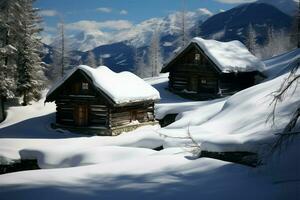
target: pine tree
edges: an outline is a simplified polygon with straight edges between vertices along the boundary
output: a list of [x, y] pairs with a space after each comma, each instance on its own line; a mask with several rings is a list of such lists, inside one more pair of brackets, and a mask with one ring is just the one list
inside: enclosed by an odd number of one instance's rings
[[16, 68], [15, 59], [17, 51], [14, 47], [10, 45], [6, 45], [5, 47], [1, 47], [0, 50], [0, 97], [6, 99], [15, 97], [15, 87], [16, 83], [15, 80]]
[[246, 41], [246, 45], [248, 49], [251, 53], [255, 55], [257, 50], [256, 36], [257, 38], [256, 32], [252, 25], [253, 24], [249, 24], [248, 29]]
[[17, 1], [2, 0], [0, 3], [0, 97], [5, 99], [7, 98], [11, 98], [15, 97], [15, 93], [16, 85], [15, 81], [16, 69], [16, 56], [17, 50], [15, 47], [16, 45], [15, 40], [15, 36], [17, 32], [18, 25], [18, 21], [17, 21], [19, 14], [18, 10], [20, 7]]
[[151, 72], [152, 77], [157, 76], [159, 75], [161, 68], [162, 59], [160, 49], [160, 40], [159, 35], [157, 29], [153, 34], [152, 36], [150, 45], [149, 50], [149, 56], [148, 61], [149, 59], [149, 65], [151, 69], [152, 74]]
[[60, 22], [58, 25], [57, 36], [54, 43], [53, 48], [54, 51], [52, 59], [53, 60], [51, 70], [51, 79], [54, 81], [64, 76], [67, 69], [70, 63], [70, 58], [69, 45], [68, 40], [65, 34], [65, 27], [63, 19], [61, 18]]
[[97, 64], [94, 52], [93, 51], [89, 51], [87, 56], [87, 60], [86, 64], [91, 67], [96, 68], [97, 66]]
[[37, 9], [34, 9], [33, 6], [34, 0], [19, 0], [22, 10], [20, 21], [20, 30], [16, 37], [18, 42], [18, 46], [17, 47], [18, 51], [17, 74], [18, 72], [17, 83], [17, 90], [19, 94], [23, 97], [23, 101], [22, 105], [28, 105], [29, 101], [34, 100], [39, 100], [41, 97], [41, 92], [44, 87], [45, 78], [43, 68], [41, 64], [41, 59], [39, 54], [41, 47], [41, 41], [39, 35], [42, 29], [39, 26], [40, 18], [37, 14]]

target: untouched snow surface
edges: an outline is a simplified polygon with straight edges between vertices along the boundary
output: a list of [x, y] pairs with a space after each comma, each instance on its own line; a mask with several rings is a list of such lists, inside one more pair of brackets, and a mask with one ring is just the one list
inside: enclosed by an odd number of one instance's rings
[[[26, 107], [11, 107], [8, 111], [8, 117], [0, 126], [0, 162], [10, 162], [22, 158], [36, 158], [42, 170], [25, 171], [0, 175], [0, 199], [6, 200], [21, 199], [149, 199], [223, 199], [263, 200], [268, 199], [297, 199], [300, 195], [300, 167], [299, 154], [300, 137], [296, 135], [287, 147], [273, 154], [269, 154], [269, 147], [276, 138], [274, 134], [282, 129], [290, 118], [293, 111], [300, 103], [299, 89], [277, 107], [275, 127], [265, 121], [272, 108], [268, 105], [271, 100], [270, 93], [276, 90], [287, 75], [282, 70], [285, 66], [299, 55], [294, 51], [266, 62], [268, 73], [273, 74], [275, 78], [240, 92], [228, 98], [202, 102], [187, 101], [172, 94], [164, 89], [167, 85], [167, 75], [145, 80], [161, 92], [162, 101], [156, 105], [156, 113], [160, 118], [170, 113], [179, 113], [175, 122], [164, 128], [156, 126], [149, 126], [115, 137], [84, 136], [60, 130], [53, 130], [49, 128], [50, 121], [54, 121], [55, 105], [47, 104], [43, 108], [43, 100]], [[175, 138], [179, 136], [186, 136], [187, 128], [203, 150], [216, 151], [251, 151], [258, 152], [264, 164], [256, 168], [249, 167], [213, 159], [203, 158], [196, 159], [184, 148], [191, 141]], [[164, 145], [164, 150], [155, 152], [152, 148]], [[278, 63], [283, 63], [280, 68]]]
[[140, 78], [130, 72], [126, 72], [116, 73], [112, 71], [106, 66], [101, 66], [94, 68], [84, 65], [80, 65], [72, 70], [69, 74], [52, 87], [49, 91], [47, 95], [48, 96], [60, 86], [74, 73], [78, 70], [83, 70], [92, 80], [95, 86], [97, 87], [110, 97], [117, 104], [132, 102], [137, 102], [147, 100], [159, 100], [160, 98], [159, 92], [150, 85]]

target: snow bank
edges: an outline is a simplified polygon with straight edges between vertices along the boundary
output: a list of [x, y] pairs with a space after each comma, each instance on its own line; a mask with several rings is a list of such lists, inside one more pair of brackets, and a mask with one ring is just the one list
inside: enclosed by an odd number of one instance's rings
[[132, 73], [128, 72], [115, 73], [105, 66], [100, 66], [96, 69], [85, 65], [80, 65], [72, 70], [70, 73], [52, 87], [48, 92], [47, 97], [60, 86], [74, 73], [78, 70], [84, 71], [92, 80], [95, 86], [97, 87], [110, 97], [116, 104], [144, 101], [145, 100], [159, 100], [160, 98], [159, 92], [150, 85]]
[[[187, 102], [171, 103], [161, 103], [157, 104], [155, 108], [156, 116], [157, 119], [163, 119], [166, 115], [171, 114], [178, 114], [182, 115], [185, 112], [189, 111], [193, 111], [200, 108], [200, 107], [204, 107], [208, 106], [210, 107], [216, 103], [220, 103], [221, 107], [225, 103], [225, 99], [216, 99], [218, 100], [208, 101], [195, 101], [191, 102], [185, 101]], [[205, 112], [208, 113], [206, 111], [201, 112], [201, 111], [196, 112], [201, 114], [199, 115], [201, 115]], [[219, 111], [221, 108], [220, 108], [216, 110]]]
[[239, 71], [243, 72], [258, 71], [263, 71], [265, 67], [264, 63], [259, 60], [259, 59], [249, 52], [247, 48], [240, 42], [238, 41], [222, 42], [214, 40], [206, 40], [199, 37], [196, 37], [191, 40], [191, 43], [197, 43], [200, 47], [206, 54], [219, 68], [223, 73]]
[[104, 163], [113, 162], [135, 158], [148, 156], [156, 152], [156, 151], [148, 149], [142, 148], [125, 147], [111, 146], [103, 146], [95, 147], [97, 146], [88, 147], [72, 146], [62, 145], [55, 148], [51, 147], [46, 147], [41, 150], [35, 150], [25, 149], [20, 151], [21, 159], [37, 159], [39, 167], [43, 169], [75, 167], [96, 164]]
[[268, 178], [258, 175], [255, 171], [243, 166], [230, 164], [226, 162], [205, 158], [196, 160], [188, 159], [183, 155], [179, 154], [166, 154], [142, 157], [138, 157], [134, 159], [115, 161], [93, 165], [68, 168], [36, 170], [1, 175], [0, 184], [0, 191], [1, 199], [34, 199], [41, 197], [46, 200], [49, 199], [76, 199], [80, 200], [101, 199], [152, 199], [162, 200], [171, 199], [192, 199], [196, 197], [200, 197], [204, 199], [242, 199], [246, 200], [255, 199], [276, 199], [277, 193], [284, 193], [279, 190], [278, 186], [271, 183]]
[[[31, 124], [31, 128], [27, 128], [27, 131], [32, 131], [37, 133], [34, 134], [42, 133], [40, 134], [46, 138], [40, 139], [26, 139], [26, 134], [22, 139], [20, 134], [19, 138], [0, 138], [0, 157], [2, 157], [3, 162], [10, 162], [21, 159], [23, 155], [27, 158], [31, 155], [35, 156], [40, 154], [33, 152], [49, 152], [49, 146], [51, 150], [52, 149], [57, 149], [61, 150], [60, 152], [61, 160], [66, 159], [67, 161], [70, 150], [76, 152], [87, 149], [98, 147], [109, 146], [120, 146], [127, 147], [146, 148], [151, 149], [159, 147], [163, 145], [164, 141], [162, 137], [158, 133], [159, 126], [145, 126], [137, 129], [129, 133], [124, 133], [118, 136], [95, 136], [91, 137], [78, 135], [70, 133], [60, 133], [53, 130], [48, 131], [42, 126], [35, 127]], [[24, 150], [30, 150], [34, 154], [19, 154]], [[0, 137], [2, 132], [7, 130], [0, 130]], [[70, 165], [72, 165], [72, 160], [70, 160]], [[47, 138], [52, 135], [51, 139]], [[21, 132], [22, 130], [15, 130]], [[40, 138], [42, 136], [36, 136]], [[75, 147], [78, 150], [74, 150]], [[68, 152], [65, 155], [64, 152]]]
[[266, 68], [264, 72], [262, 73], [266, 74], [269, 80], [281, 75], [289, 71], [290, 69], [289, 70], [290, 63], [291, 63], [295, 60], [300, 58], [300, 48], [287, 53], [283, 54], [264, 61]]

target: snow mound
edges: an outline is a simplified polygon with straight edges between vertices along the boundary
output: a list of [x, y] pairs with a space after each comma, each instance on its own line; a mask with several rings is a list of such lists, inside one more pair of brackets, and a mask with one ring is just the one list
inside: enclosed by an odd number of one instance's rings
[[105, 93], [117, 104], [127, 103], [138, 102], [146, 100], [159, 100], [160, 98], [159, 92], [149, 84], [137, 76], [130, 72], [126, 72], [116, 73], [112, 71], [106, 66], [100, 66], [97, 68], [92, 68], [88, 66], [84, 65], [79, 66], [74, 68], [70, 73], [51, 88], [48, 93], [47, 97], [59, 87], [74, 73], [78, 70], [84, 71], [92, 80], [95, 86], [97, 87]]
[[96, 164], [126, 160], [133, 158], [142, 157], [147, 156], [156, 152], [156, 151], [149, 149], [141, 148], [110, 146], [98, 146], [82, 148], [78, 148], [77, 146], [66, 148], [66, 146], [61, 146], [54, 148], [50, 147], [46, 147], [42, 150], [28, 149], [21, 150], [20, 153], [22, 159], [37, 159], [39, 167], [43, 169], [61, 168], [82, 166]]
[[289, 71], [290, 69], [290, 64], [294, 61], [298, 59], [300, 59], [300, 48], [299, 48], [290, 52], [277, 56], [274, 57], [264, 61], [264, 62], [266, 65], [266, 69], [263, 73], [267, 75], [268, 79], [273, 79]]
[[258, 71], [263, 71], [265, 67], [264, 63], [248, 51], [248, 49], [242, 43], [238, 41], [222, 42], [214, 40], [206, 40], [199, 37], [196, 37], [191, 40], [191, 43], [195, 43], [199, 45], [199, 46], [206, 54], [218, 67], [223, 73], [239, 71], [243, 72]]

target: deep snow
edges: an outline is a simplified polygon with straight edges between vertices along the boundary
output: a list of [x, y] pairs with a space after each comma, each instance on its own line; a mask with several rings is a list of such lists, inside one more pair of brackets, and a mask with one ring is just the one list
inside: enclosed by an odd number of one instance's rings
[[[269, 79], [263, 83], [244, 90], [228, 98], [202, 102], [188, 101], [174, 95], [166, 90], [167, 82], [167, 74], [146, 81], [154, 86], [160, 93], [162, 100], [156, 107], [156, 113], [159, 118], [171, 113], [179, 113], [175, 122], [164, 128], [156, 126], [149, 126], [115, 137], [90, 137], [57, 130], [50, 129], [49, 125], [54, 119], [55, 105], [51, 104], [44, 105], [42, 100], [27, 107], [11, 107], [8, 111], [8, 117], [0, 126], [0, 153], [2, 162], [11, 162], [20, 158], [36, 158], [42, 170], [26, 171], [0, 175], [0, 199], [122, 199], [187, 199], [192, 198], [215, 199], [297, 199], [300, 195], [300, 170], [299, 151], [300, 139], [298, 135], [289, 144], [288, 148], [274, 154], [269, 154], [269, 147], [276, 138], [273, 133], [279, 132], [290, 118], [292, 112], [299, 104], [299, 91], [278, 106], [275, 126], [269, 123], [265, 123], [270, 110], [271, 93], [279, 87], [287, 72], [282, 70], [291, 61], [300, 54], [298, 50], [285, 55], [274, 58], [265, 62]], [[256, 168], [252, 168], [232, 163], [206, 158], [195, 159], [184, 147], [190, 140], [171, 138], [175, 136], [186, 136], [187, 128], [203, 150], [216, 151], [251, 151], [258, 152], [265, 164]], [[151, 149], [163, 145], [165, 149], [161, 151], [155, 151]]]

